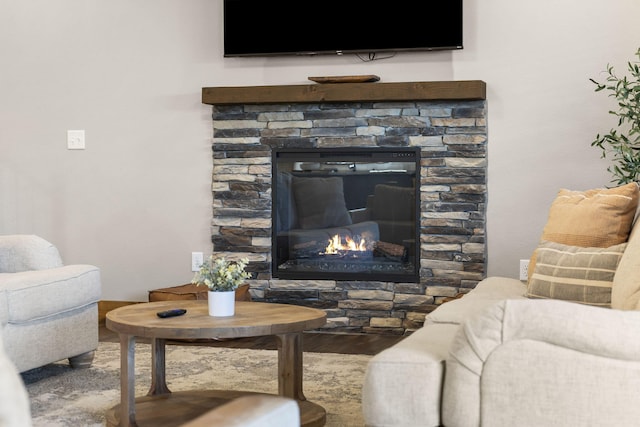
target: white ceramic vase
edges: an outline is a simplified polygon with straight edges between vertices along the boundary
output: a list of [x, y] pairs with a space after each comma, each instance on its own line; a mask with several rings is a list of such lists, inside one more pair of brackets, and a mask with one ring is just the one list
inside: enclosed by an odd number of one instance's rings
[[233, 316], [235, 312], [235, 290], [230, 291], [208, 291], [208, 307], [209, 315], [215, 317], [224, 317]]

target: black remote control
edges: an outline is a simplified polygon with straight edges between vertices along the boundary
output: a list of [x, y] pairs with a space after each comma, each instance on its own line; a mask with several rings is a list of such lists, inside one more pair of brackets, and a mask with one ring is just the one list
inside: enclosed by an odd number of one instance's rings
[[165, 318], [179, 316], [184, 314], [188, 311], [185, 309], [172, 309], [170, 310], [157, 312], [157, 316], [161, 318]]

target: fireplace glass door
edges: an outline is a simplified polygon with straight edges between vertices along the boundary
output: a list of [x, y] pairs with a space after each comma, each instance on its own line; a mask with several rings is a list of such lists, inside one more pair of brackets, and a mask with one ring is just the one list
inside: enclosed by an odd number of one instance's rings
[[419, 267], [419, 240], [417, 219], [419, 210], [419, 174], [420, 150], [411, 148], [343, 148], [345, 149], [273, 150], [272, 217], [272, 277], [286, 279], [313, 279], [417, 282]]

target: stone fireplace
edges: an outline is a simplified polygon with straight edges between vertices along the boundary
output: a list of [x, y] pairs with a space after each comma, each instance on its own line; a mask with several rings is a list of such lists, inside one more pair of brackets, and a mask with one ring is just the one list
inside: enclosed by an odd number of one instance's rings
[[[213, 203], [212, 236], [213, 250], [232, 258], [248, 258], [254, 278], [250, 283], [253, 300], [305, 305], [325, 309], [328, 320], [325, 330], [333, 332], [382, 333], [401, 334], [421, 326], [425, 315], [448, 298], [472, 289], [485, 275], [486, 146], [487, 142], [485, 84], [479, 81], [459, 82], [353, 83], [314, 85], [203, 88], [203, 102], [213, 106]], [[322, 274], [293, 278], [274, 272], [272, 220], [274, 187], [273, 153], [282, 150], [320, 151], [347, 148], [353, 149], [412, 150], [420, 155], [415, 179], [417, 188], [417, 240], [414, 244], [417, 270], [415, 281], [383, 275], [355, 279], [341, 274]]]

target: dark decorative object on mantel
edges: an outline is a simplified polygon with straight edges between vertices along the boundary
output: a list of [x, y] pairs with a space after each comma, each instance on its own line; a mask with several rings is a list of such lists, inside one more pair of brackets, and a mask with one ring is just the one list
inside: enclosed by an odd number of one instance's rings
[[308, 77], [308, 80], [318, 83], [324, 84], [327, 83], [365, 83], [376, 82], [380, 80], [380, 77], [376, 75], [352, 75], [348, 76], [326, 76]]

